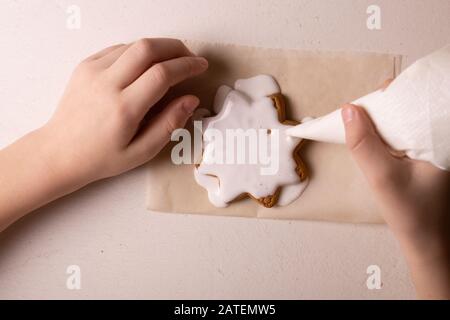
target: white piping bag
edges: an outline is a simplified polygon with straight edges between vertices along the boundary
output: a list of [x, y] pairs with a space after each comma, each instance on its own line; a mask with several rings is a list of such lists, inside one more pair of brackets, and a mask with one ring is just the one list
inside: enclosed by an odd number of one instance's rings
[[[373, 121], [379, 134], [392, 148], [403, 152], [412, 159], [427, 161], [439, 168], [450, 171], [450, 44], [444, 48], [429, 55], [417, 61], [398, 76], [389, 86], [386, 90], [376, 91], [352, 102], [352, 104], [364, 107]], [[340, 109], [329, 114], [303, 123], [286, 131], [289, 135], [306, 139], [332, 143], [345, 143], [345, 132]]]

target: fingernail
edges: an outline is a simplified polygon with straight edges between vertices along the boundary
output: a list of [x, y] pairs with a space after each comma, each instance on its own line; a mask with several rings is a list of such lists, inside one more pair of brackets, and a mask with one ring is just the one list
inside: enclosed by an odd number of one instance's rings
[[352, 121], [353, 120], [355, 116], [355, 112], [354, 107], [350, 105], [347, 105], [342, 108], [342, 116], [344, 123], [348, 123]]
[[197, 99], [191, 99], [187, 101], [183, 104], [183, 107], [187, 114], [191, 114], [192, 115], [194, 111], [198, 106], [199, 104], [199, 100]]
[[204, 68], [207, 68], [209, 66], [209, 62], [203, 57], [197, 57], [196, 59], [199, 64]]

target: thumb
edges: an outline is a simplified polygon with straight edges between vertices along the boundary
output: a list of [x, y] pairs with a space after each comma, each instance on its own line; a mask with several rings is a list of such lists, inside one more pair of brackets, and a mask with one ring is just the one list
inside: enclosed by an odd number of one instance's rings
[[170, 141], [172, 133], [177, 129], [182, 128], [186, 125], [187, 120], [192, 116], [194, 111], [199, 106], [199, 100], [197, 97], [190, 95], [186, 95], [172, 101], [159, 113], [153, 118], [139, 134], [139, 135], [130, 146], [130, 152], [141, 159], [141, 162], [145, 162], [156, 156], [166, 145]]
[[390, 154], [388, 148], [377, 133], [375, 127], [366, 111], [362, 108], [351, 104], [343, 105], [342, 112], [342, 116], [346, 132], [346, 143], [354, 159], [372, 186], [384, 186], [390, 182], [390, 176], [398, 169], [399, 161]]

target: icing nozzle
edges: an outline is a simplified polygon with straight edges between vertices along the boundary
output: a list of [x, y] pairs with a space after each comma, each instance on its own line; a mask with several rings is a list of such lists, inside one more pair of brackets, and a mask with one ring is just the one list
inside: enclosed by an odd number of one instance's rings
[[[341, 109], [338, 109], [324, 116], [310, 120], [287, 130], [288, 135], [304, 139], [312, 140], [331, 143], [344, 144], [345, 142], [345, 129], [341, 114]], [[384, 99], [382, 90], [378, 90], [356, 100], [351, 103], [364, 107], [366, 107], [375, 104], [379, 104]]]
[[318, 141], [332, 143], [345, 143], [345, 131], [341, 115], [340, 109], [335, 111], [322, 117], [307, 121], [287, 130], [287, 134], [295, 137], [305, 139]]

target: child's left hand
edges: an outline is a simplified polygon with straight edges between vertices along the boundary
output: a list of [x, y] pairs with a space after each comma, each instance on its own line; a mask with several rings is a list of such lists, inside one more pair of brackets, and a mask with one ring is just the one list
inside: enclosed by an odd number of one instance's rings
[[76, 69], [56, 112], [49, 122], [41, 128], [27, 135], [0, 152], [0, 231], [25, 214], [53, 200], [78, 189], [94, 181], [119, 174], [143, 164], [151, 159], [169, 142], [172, 131], [183, 126], [199, 103], [198, 97], [190, 95], [180, 97], [172, 101], [159, 113], [143, 125], [143, 120], [151, 108], [165, 95], [169, 88], [187, 79], [200, 74], [207, 70], [208, 62], [189, 51], [181, 41], [173, 39], [143, 39], [127, 45], [117, 45], [106, 49], [84, 60]]
[[198, 75], [207, 69], [208, 63], [205, 59], [192, 54], [181, 41], [172, 39], [143, 39], [129, 45], [120, 45], [109, 48], [83, 61], [75, 71], [55, 115], [44, 128], [60, 150], [59, 161], [64, 161], [65, 171], [71, 171], [87, 182], [119, 174], [142, 164], [154, 157], [170, 140], [170, 136], [173, 130], [183, 127], [199, 103], [199, 99], [191, 95], [181, 97], [168, 104], [163, 111], [142, 128], [142, 120], [149, 110], [163, 97], [170, 87], [188, 78]]

